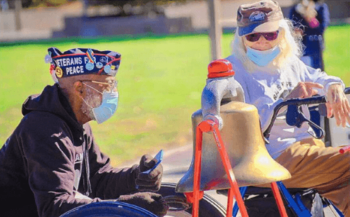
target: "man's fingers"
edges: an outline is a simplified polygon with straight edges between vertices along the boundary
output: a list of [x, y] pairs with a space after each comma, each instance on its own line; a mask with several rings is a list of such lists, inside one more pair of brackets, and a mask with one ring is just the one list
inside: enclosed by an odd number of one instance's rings
[[160, 188], [161, 183], [161, 179], [160, 179], [155, 182], [151, 182], [143, 180], [136, 180], [135, 182], [138, 187], [138, 190], [141, 191], [158, 191]]
[[312, 82], [304, 82], [304, 85], [309, 88], [315, 88], [320, 89], [324, 88], [324, 86], [320, 84]]
[[346, 121], [350, 126], [350, 115], [347, 115], [346, 117]]
[[307, 97], [310, 97], [317, 94], [318, 92], [317, 88], [318, 89], [324, 88], [323, 87], [323, 85], [316, 83], [309, 82], [305, 82], [304, 84], [307, 90], [308, 90], [308, 94]]
[[330, 118], [330, 113], [332, 112], [336, 120], [337, 127], [338, 126], [342, 125], [341, 126], [345, 127], [346, 123], [350, 123], [350, 118], [349, 113], [350, 115], [350, 106], [349, 102], [344, 93], [341, 85], [337, 84], [333, 85], [331, 85], [328, 89], [326, 97], [327, 97], [327, 104], [326, 102], [327, 108], [327, 117]]
[[350, 123], [350, 105], [348, 100], [346, 99], [345, 98], [345, 102], [344, 105], [345, 103], [344, 110], [346, 118], [346, 121], [349, 125]]
[[346, 113], [350, 115], [350, 105], [348, 100], [346, 98], [344, 104], [344, 109]]
[[341, 124], [344, 128], [346, 126], [347, 118], [347, 117], [349, 114], [347, 111], [346, 105], [346, 101], [344, 100], [342, 100], [341, 104], [340, 102], [339, 110], [341, 118]]
[[340, 126], [345, 127], [347, 122], [349, 123], [350, 119], [349, 115], [350, 111], [350, 108], [348, 100], [347, 100], [345, 95], [339, 95], [335, 94], [333, 99], [336, 99], [328, 103], [330, 106], [333, 110], [334, 118], [335, 116], [337, 126]]
[[149, 174], [145, 173], [139, 173], [137, 179], [143, 180], [154, 181], [158, 179], [159, 179], [159, 178], [162, 174], [162, 172], [156, 168], [155, 170], [154, 170], [150, 173]]
[[308, 92], [306, 87], [304, 85], [301, 89], [301, 91], [300, 98], [304, 98], [308, 97]]
[[318, 94], [318, 90], [316, 89], [311, 89], [311, 95], [309, 96], [314, 96], [314, 95]]
[[159, 185], [161, 181], [162, 180], [158, 180], [155, 182], [151, 182], [143, 180], [136, 180], [135, 183], [140, 187], [138, 187], [139, 189], [144, 188], [151, 188]]
[[298, 85], [300, 86], [301, 90], [300, 98], [303, 98], [310, 97], [317, 94], [318, 92], [317, 88], [318, 89], [324, 88], [323, 87], [323, 85], [317, 83], [309, 82], [300, 82]]
[[336, 125], [339, 126], [340, 126], [341, 122], [341, 115], [340, 111], [338, 107], [334, 106], [333, 109], [333, 113], [336, 120]]
[[296, 88], [297, 93], [298, 91], [298, 96], [296, 97], [301, 98], [306, 98], [308, 95], [308, 89], [306, 85], [304, 83], [300, 82]]
[[151, 168], [156, 165], [156, 163], [159, 161], [157, 159], [153, 158], [150, 160], [145, 162], [145, 166], [149, 168]]
[[152, 157], [153, 156], [147, 155], [143, 155], [140, 161], [140, 171], [143, 172], [147, 170], [152, 168], [156, 163], [157, 160]]
[[311, 82], [299, 82], [297, 85], [290, 93], [285, 99], [299, 98], [303, 98], [310, 97], [318, 93], [317, 89], [322, 89], [323, 87], [323, 85]]

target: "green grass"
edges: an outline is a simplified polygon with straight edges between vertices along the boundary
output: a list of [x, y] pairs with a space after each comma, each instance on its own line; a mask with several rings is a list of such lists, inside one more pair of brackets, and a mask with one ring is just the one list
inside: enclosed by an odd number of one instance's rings
[[324, 57], [325, 61], [325, 70], [328, 74], [335, 75], [339, 77], [344, 81], [347, 86], [350, 86], [350, 25], [346, 26], [334, 26], [330, 28], [326, 32], [325, 39], [326, 41]]
[[[38, 43], [0, 44], [0, 140], [3, 144], [6, 139], [12, 132], [22, 117], [21, 112], [21, 105], [28, 95], [41, 92], [44, 86], [53, 83], [49, 74], [49, 65], [43, 62], [49, 46], [55, 46], [62, 50], [78, 47], [90, 47], [102, 50], [107, 49], [117, 51], [122, 54], [122, 62], [118, 73], [120, 101], [118, 110], [116, 115], [102, 125], [92, 124], [95, 137], [102, 150], [110, 156], [114, 165], [137, 158], [145, 152], [153, 153], [161, 149], [166, 149], [185, 145], [191, 141], [191, 124], [190, 117], [193, 112], [200, 108], [200, 96], [206, 80], [207, 66], [210, 61], [209, 40], [207, 35], [182, 35], [184, 36], [138, 37], [131, 38], [121, 37], [94, 39], [71, 39], [64, 41], [46, 41]], [[350, 86], [350, 53], [349, 48], [350, 26], [330, 27], [326, 34], [327, 46], [325, 55], [326, 67], [329, 74], [340, 76]], [[225, 57], [230, 54], [230, 43], [233, 38], [232, 34], [224, 34], [223, 39], [223, 52]]]

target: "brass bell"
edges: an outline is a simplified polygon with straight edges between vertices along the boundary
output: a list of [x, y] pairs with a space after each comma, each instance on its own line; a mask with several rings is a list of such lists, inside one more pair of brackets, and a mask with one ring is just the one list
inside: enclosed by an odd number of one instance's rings
[[[287, 179], [291, 177], [289, 171], [272, 159], [265, 146], [260, 126], [258, 112], [255, 106], [241, 102], [233, 101], [220, 106], [220, 114], [224, 122], [224, 125], [220, 132], [230, 160], [236, 180], [239, 186], [247, 186], [265, 184]], [[228, 180], [212, 133], [204, 133], [203, 138], [201, 170], [201, 178], [200, 191], [226, 189], [230, 188], [230, 184]], [[194, 156], [193, 155], [190, 168], [177, 184], [176, 191], [181, 193], [193, 191]], [[202, 120], [202, 110], [198, 110], [192, 116], [193, 138], [193, 150], [195, 150], [196, 127]]]

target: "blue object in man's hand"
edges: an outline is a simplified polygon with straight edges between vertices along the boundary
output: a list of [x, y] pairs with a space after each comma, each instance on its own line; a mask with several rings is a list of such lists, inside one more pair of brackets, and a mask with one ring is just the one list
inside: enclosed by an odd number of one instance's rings
[[139, 172], [135, 180], [136, 185], [136, 189], [140, 191], [148, 191], [155, 192], [159, 190], [160, 189], [163, 171], [163, 168], [161, 163], [163, 159], [163, 150], [160, 150], [159, 152], [154, 158], [150, 155], [145, 155], [141, 158], [139, 166]]
[[147, 170], [140, 173], [147, 174], [151, 173], [162, 161], [163, 159], [163, 150], [160, 150], [154, 158], [155, 159], [157, 160], [156, 164], [150, 169]]

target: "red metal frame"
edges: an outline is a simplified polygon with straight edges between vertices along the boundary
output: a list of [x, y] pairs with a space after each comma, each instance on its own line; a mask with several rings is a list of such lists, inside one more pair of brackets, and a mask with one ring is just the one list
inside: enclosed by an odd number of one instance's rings
[[[201, 165], [202, 143], [202, 138], [203, 132], [207, 132], [212, 131], [223, 163], [226, 173], [230, 183], [231, 188], [229, 189], [228, 196], [227, 209], [226, 216], [231, 217], [233, 208], [233, 197], [235, 196], [238, 205], [241, 213], [242, 217], [248, 217], [247, 211], [244, 204], [242, 197], [239, 191], [238, 185], [235, 179], [230, 161], [229, 160], [227, 153], [220, 134], [217, 126], [214, 121], [206, 120], [208, 121], [203, 121], [197, 126], [196, 133], [196, 142], [195, 153], [194, 172], [193, 197], [189, 200], [193, 200], [192, 217], [198, 217], [199, 211], [199, 200], [201, 199], [200, 190], [200, 181]], [[186, 196], [189, 196], [187, 192]]]
[[281, 217], [288, 217], [282, 198], [280, 194], [279, 189], [276, 182], [272, 182], [274, 183], [271, 183], [271, 187], [277, 204]]
[[[231, 188], [229, 189], [228, 194], [226, 217], [232, 217], [233, 207], [233, 199], [235, 196], [242, 217], [249, 217], [241, 195], [239, 189], [238, 185], [235, 179], [230, 161], [221, 137], [217, 124], [211, 120], [207, 120], [201, 122], [196, 129], [196, 141], [195, 154], [194, 171], [194, 175], [193, 192], [189, 193], [185, 193], [188, 201], [193, 203], [192, 212], [192, 217], [198, 217], [199, 213], [199, 201], [203, 196], [203, 191], [200, 191], [200, 179], [201, 169], [202, 147], [202, 140], [203, 132], [208, 132], [212, 131], [218, 149], [221, 157], [224, 168], [230, 183]], [[281, 217], [288, 217], [276, 182], [271, 183], [271, 185]]]

